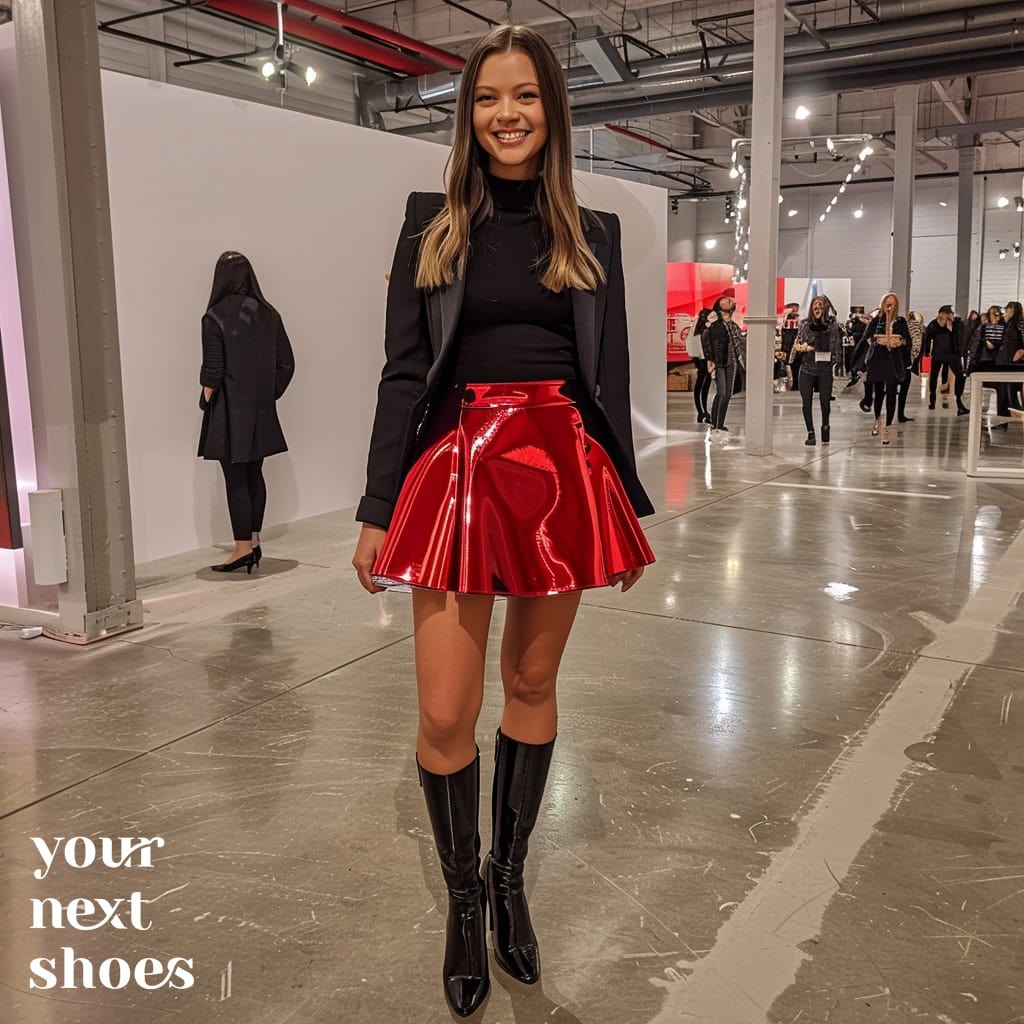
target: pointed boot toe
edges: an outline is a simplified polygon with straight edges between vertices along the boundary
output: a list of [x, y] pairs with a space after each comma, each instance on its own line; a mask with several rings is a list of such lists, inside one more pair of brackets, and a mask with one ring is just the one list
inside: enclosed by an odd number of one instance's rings
[[445, 977], [445, 993], [449, 1006], [456, 1015], [463, 1018], [471, 1016], [482, 1006], [490, 991], [489, 977]]

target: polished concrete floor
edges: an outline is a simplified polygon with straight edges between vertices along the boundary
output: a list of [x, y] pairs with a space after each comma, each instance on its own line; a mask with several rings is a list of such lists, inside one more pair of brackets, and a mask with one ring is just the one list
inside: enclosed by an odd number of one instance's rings
[[[848, 394], [835, 403], [832, 446], [807, 449], [795, 395], [776, 395], [776, 454], [752, 458], [742, 452], [742, 402], [732, 409], [733, 434], [706, 439], [687, 394], [671, 394], [669, 438], [642, 446], [641, 469], [659, 511], [644, 523], [658, 560], [632, 592], [588, 591], [560, 678], [560, 736], [526, 877], [544, 958], [543, 984], [527, 989], [494, 970], [491, 999], [475, 1019], [493, 1024], [760, 1024], [766, 1022], [1009, 1024], [1024, 1019], [1024, 483], [968, 481], [962, 471], [968, 424], [949, 407], [929, 413], [916, 396], [891, 448], [883, 449]], [[157, 1021], [303, 1024], [449, 1021], [439, 982], [445, 896], [415, 773], [413, 655], [408, 597], [363, 594], [348, 563], [356, 530], [349, 510], [268, 532], [260, 576], [217, 577], [203, 567], [220, 554], [204, 550], [139, 568], [147, 627], [85, 650], [0, 632], [0, 1019], [5, 1024], [142, 1024]], [[154, 986], [175, 956], [193, 960], [192, 987], [83, 986], [30, 989], [32, 959], [62, 957], [66, 947], [99, 969], [111, 957], [148, 969]], [[70, 928], [33, 928], [33, 900], [127, 899], [136, 891], [144, 902], [101, 927], [105, 909]], [[160, 837], [151, 865], [83, 866], [91, 837]], [[1017, 423], [984, 434], [985, 461], [1024, 464], [1024, 429]], [[494, 662], [478, 736], [488, 779], [501, 695]], [[32, 837], [59, 851], [48, 874]]]

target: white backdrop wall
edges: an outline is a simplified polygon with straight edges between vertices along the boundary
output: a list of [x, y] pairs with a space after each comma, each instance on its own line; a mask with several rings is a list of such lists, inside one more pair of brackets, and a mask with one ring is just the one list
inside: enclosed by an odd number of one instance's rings
[[[135, 552], [140, 562], [230, 539], [222, 480], [218, 464], [197, 460], [200, 328], [216, 257], [225, 249], [239, 249], [252, 259], [267, 297], [280, 309], [296, 353], [297, 375], [278, 407], [291, 451], [268, 460], [268, 526], [355, 505], [364, 487], [365, 459], [381, 364], [386, 281], [409, 190], [439, 190], [447, 150], [436, 145], [220, 96], [105, 72], [103, 84]], [[651, 437], [665, 431], [664, 326], [666, 224], [665, 191], [610, 177], [577, 174], [580, 202], [621, 215], [632, 357], [632, 389], [637, 437]]]
[[[892, 189], [891, 183], [853, 183], [823, 224], [819, 219], [837, 186], [785, 189], [780, 214], [779, 275], [796, 277], [850, 277], [853, 303], [874, 306], [890, 284]], [[1024, 261], [1012, 257], [1012, 241], [1024, 241], [1024, 220], [1012, 204], [1001, 209], [995, 204], [1001, 194], [1011, 199], [1022, 193], [1021, 173], [1002, 173], [975, 177], [971, 305], [1003, 303], [1021, 293], [1020, 273]], [[955, 302], [957, 187], [956, 178], [922, 179], [917, 180], [914, 213], [913, 274], [909, 308], [920, 309], [930, 318], [941, 304]], [[732, 231], [722, 223], [723, 200], [714, 200], [699, 204], [697, 252], [702, 255], [704, 238], [718, 238], [714, 259], [720, 261], [732, 252]], [[1007, 259], [999, 260], [998, 249], [1008, 247], [1011, 251]]]

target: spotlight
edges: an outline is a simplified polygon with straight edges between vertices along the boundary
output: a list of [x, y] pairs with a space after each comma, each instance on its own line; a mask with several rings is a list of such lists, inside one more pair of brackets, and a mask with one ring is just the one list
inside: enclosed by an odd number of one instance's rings
[[791, 218], [798, 215], [798, 209], [790, 209], [786, 215]]
[[819, 221], [823, 223], [826, 219], [826, 213], [825, 215], [824, 213], [819, 216]]
[[1014, 198], [1016, 212], [1020, 213], [1024, 213], [1024, 197], [1018, 196]]
[[739, 177], [739, 171], [735, 165], [730, 168], [729, 175], [730, 179], [735, 179]]
[[261, 75], [268, 80], [274, 77], [278, 71], [275, 62], [268, 60], [261, 67]]
[[859, 208], [853, 211], [853, 215], [855, 219], [861, 219], [864, 214], [863, 208]]
[[846, 189], [846, 185], [844, 184], [842, 185], [841, 185], [839, 189], [839, 193], [841, 194], [845, 193]]
[[1009, 205], [1010, 201], [1006, 196], [1001, 196], [997, 199], [996, 204], [998, 208], [1004, 208]]
[[832, 197], [831, 201], [831, 205], [836, 205], [838, 201], [838, 197], [837, 195]]
[[783, 202], [783, 197], [781, 193], [780, 194], [778, 198], [778, 203], [781, 205]]
[[854, 165], [852, 173], [856, 174], [860, 172], [862, 168], [862, 164], [859, 162]]
[[998, 256], [1000, 260], [1006, 260], [1009, 250], [1005, 248], [999, 250]]
[[943, 201], [939, 201], [940, 208], [941, 207], [945, 208], [948, 206], [947, 202]]
[[831, 137], [827, 137], [826, 142], [827, 149], [831, 153], [835, 153], [835, 145]]
[[869, 156], [873, 154], [874, 150], [871, 146], [866, 146], [859, 152], [859, 160], [862, 162], [866, 160]]
[[741, 211], [747, 207], [747, 201], [745, 197], [740, 197], [737, 204], [738, 207]]
[[307, 86], [312, 86], [317, 78], [317, 72], [312, 66], [308, 66], [305, 71], [305, 75], [304, 75]]
[[810, 115], [810, 110], [805, 105], [801, 104], [796, 108], [794, 117], [798, 120], [806, 120]]
[[846, 176], [845, 181], [846, 183], [850, 183], [852, 179], [853, 175], [852, 173], [848, 173]]
[[710, 251], [716, 248], [717, 244], [717, 238], [709, 238], [705, 240], [704, 245], [705, 249]]

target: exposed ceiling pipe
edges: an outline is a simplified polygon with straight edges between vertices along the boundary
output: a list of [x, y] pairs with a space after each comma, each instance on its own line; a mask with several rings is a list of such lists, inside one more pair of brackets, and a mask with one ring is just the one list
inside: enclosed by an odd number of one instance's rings
[[[831, 48], [825, 59], [829, 62], [845, 59], [842, 51], [861, 46], [859, 61], [864, 53], [873, 54], [900, 40], [912, 40], [919, 46], [926, 46], [941, 34], [973, 32], [986, 28], [999, 28], [1005, 31], [1014, 24], [1024, 25], [1024, 11], [1019, 0], [1007, 0], [979, 5], [973, 0], [962, 5], [957, 0], [956, 9], [890, 23], [882, 27], [875, 23], [833, 29], [822, 33]], [[678, 75], [692, 75], [693, 79], [731, 76], [734, 68], [743, 69], [739, 74], [749, 74], [752, 67], [752, 43], [713, 48], [705, 55], [700, 48], [666, 58], [658, 58], [634, 64], [635, 79], [621, 87], [618, 99], [642, 89], [645, 80]], [[376, 112], [407, 109], [433, 104], [454, 102], [458, 86], [458, 77], [436, 74], [413, 80], [370, 84], [363, 94], [371, 121], [376, 121]], [[822, 61], [824, 55], [818, 42], [802, 33], [785, 37], [785, 67], [795, 66], [795, 58], [805, 54]], [[603, 85], [600, 75], [587, 66], [566, 71], [566, 79], [571, 95], [577, 90]], [[949, 77], [957, 77], [974, 68], [961, 66]], [[942, 7], [952, 7], [952, 0], [933, 0]], [[971, 6], [970, 13], [956, 13], [963, 6]], [[924, 7], [933, 12], [932, 0], [925, 0]], [[742, 63], [732, 65], [724, 62], [728, 57]]]
[[[895, 65], [865, 65], [832, 73], [825, 71], [785, 77], [783, 85], [784, 97], [809, 97], [902, 84], [929, 82], [936, 78], [952, 77], [963, 73], [963, 55], [953, 54]], [[752, 84], [746, 83], [722, 88], [679, 91], [655, 99], [638, 101], [630, 98], [586, 106], [573, 105], [573, 126], [584, 126], [608, 121], [661, 116], [671, 113], [716, 107], [750, 104], [752, 100]], [[971, 74], [1020, 69], [1021, 52], [1004, 49], [971, 53]]]
[[[1005, 26], [995, 26], [913, 42], [905, 40], [877, 43], [872, 46], [795, 55], [787, 60], [784, 71], [787, 80], [793, 76], [818, 71], [839, 71], [848, 67], [856, 69], [868, 64], [882, 66], [880, 73], [884, 81], [884, 67], [901, 62], [931, 58], [962, 52], [965, 44], [989, 43], [989, 48], [998, 49], [1000, 43], [1005, 42]], [[753, 76], [753, 62], [743, 62], [681, 75], [675, 74], [637, 80], [632, 85], [632, 92], [636, 98], [656, 99], [660, 96], [685, 90], [707, 87], [711, 78], [718, 87], [749, 83]], [[609, 86], [573, 90], [572, 99], [574, 105], [588, 105], [623, 100], [624, 92]], [[1024, 52], [1018, 51], [1018, 58], [1024, 64]], [[885, 56], [885, 63], [878, 59]]]
[[609, 131], [645, 144], [687, 161], [695, 162], [706, 166], [721, 167], [715, 160], [683, 152], [649, 136], [620, 125], [608, 123], [603, 126]]
[[[285, 32], [291, 38], [315, 43], [332, 51], [343, 57], [347, 56], [391, 70], [414, 76], [428, 74], [437, 70], [437, 63], [425, 57], [402, 52], [390, 46], [347, 32], [339, 31], [314, 21], [286, 13], [284, 19]], [[258, 25], [273, 31], [277, 30], [276, 6], [259, 0], [208, 0], [203, 6], [194, 9], [222, 13], [249, 23]]]
[[465, 60], [457, 55], [368, 21], [353, 16], [313, 0], [287, 0], [287, 8], [292, 11], [299, 11], [312, 15], [321, 20], [335, 23], [350, 31], [355, 32], [406, 51], [421, 55], [441, 67], [450, 70], [462, 70]]
[[957, 11], [984, 6], [992, 0], [878, 0], [878, 15], [882, 22], [944, 12]]

